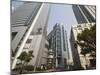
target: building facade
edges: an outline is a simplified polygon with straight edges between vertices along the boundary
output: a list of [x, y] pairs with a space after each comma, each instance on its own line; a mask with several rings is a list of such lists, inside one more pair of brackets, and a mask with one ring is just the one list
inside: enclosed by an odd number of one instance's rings
[[95, 6], [91, 6], [85, 5], [86, 6], [82, 5], [72, 5], [72, 8], [75, 16], [78, 24], [87, 23], [95, 22], [96, 20], [96, 7]]
[[48, 34], [49, 48], [49, 54], [48, 61], [49, 65], [51, 62], [55, 68], [63, 68], [61, 69], [67, 68], [67, 63], [69, 58], [68, 43], [66, 42], [68, 42], [67, 38], [67, 34], [63, 26], [63, 25], [56, 23], [58, 24], [54, 24], [56, 25], [54, 26], [52, 31]]
[[[76, 44], [77, 39], [77, 35], [80, 33], [86, 28], [90, 29], [91, 26], [95, 25], [96, 19], [96, 7], [95, 6], [81, 5], [73, 5], [72, 7], [75, 17], [77, 21], [77, 24], [73, 26], [72, 25], [70, 36], [70, 42], [72, 54], [73, 57], [74, 69], [83, 69], [81, 68], [86, 69], [86, 65], [90, 66], [88, 65], [90, 65], [89, 59], [91, 58], [87, 56], [87, 59], [89, 60], [85, 61], [84, 56], [80, 54], [81, 49], [80, 51], [81, 47], [80, 49], [79, 45]], [[86, 63], [87, 61], [87, 65]]]
[[80, 24], [72, 26], [70, 38], [70, 42], [71, 46], [73, 59], [74, 63], [74, 69], [81, 69], [81, 66], [84, 70], [85, 69], [90, 66], [91, 66], [90, 60], [94, 58], [89, 55], [91, 54], [88, 54], [86, 56], [86, 61], [84, 55], [81, 54], [81, 47], [76, 43], [77, 39], [77, 35], [80, 33], [86, 28], [90, 29], [91, 27], [95, 25], [95, 23], [83, 23], [85, 24]]
[[45, 48], [45, 44], [48, 44], [46, 40], [47, 30], [47, 25], [49, 14], [50, 9], [50, 5], [49, 4], [41, 3], [28, 2], [24, 2], [21, 6], [16, 9], [11, 15], [11, 32], [12, 36], [10, 37], [12, 37], [11, 41], [12, 45], [11, 43], [12, 59], [12, 69], [14, 69], [19, 62], [17, 58], [19, 55], [20, 57], [21, 52], [26, 51], [26, 52], [32, 50], [33, 52], [34, 57], [33, 58], [30, 62], [29, 64], [33, 65], [34, 67], [35, 68], [43, 66], [41, 65], [46, 65], [47, 63], [47, 57], [48, 51], [46, 47]]

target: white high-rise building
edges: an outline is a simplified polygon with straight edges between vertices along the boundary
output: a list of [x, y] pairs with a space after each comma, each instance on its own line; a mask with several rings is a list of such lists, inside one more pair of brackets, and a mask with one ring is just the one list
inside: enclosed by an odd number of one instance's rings
[[90, 60], [94, 58], [89, 55], [91, 54], [87, 54], [86, 57], [87, 60], [86, 61], [84, 55], [81, 54], [81, 47], [77, 44], [76, 43], [77, 39], [77, 35], [80, 33], [86, 28], [90, 29], [91, 27], [95, 25], [95, 23], [85, 23], [83, 24], [73, 25], [71, 30], [70, 41], [72, 54], [73, 58], [74, 68], [76, 69], [80, 69], [82, 66], [85, 70], [86, 69], [86, 65], [89, 66], [90, 66]]
[[48, 44], [46, 40], [47, 30], [47, 24], [49, 15], [50, 5], [50, 4], [45, 3], [41, 3], [29, 2], [25, 1], [27, 2], [23, 2], [23, 4], [14, 11], [11, 15], [11, 35], [12, 33], [11, 37], [12, 37], [11, 43], [12, 59], [12, 69], [14, 69], [15, 68], [17, 63], [19, 63], [17, 57], [20, 56], [21, 52], [25, 51], [29, 51], [32, 50], [33, 52], [34, 57], [33, 58], [30, 62], [30, 64], [34, 66], [35, 68], [37, 67], [46, 66], [47, 62], [47, 55], [48, 51], [46, 47], [45, 48], [45, 44]]

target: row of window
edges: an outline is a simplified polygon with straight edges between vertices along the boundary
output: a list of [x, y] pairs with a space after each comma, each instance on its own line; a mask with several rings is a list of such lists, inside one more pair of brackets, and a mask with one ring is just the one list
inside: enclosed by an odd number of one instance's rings
[[28, 49], [30, 46], [32, 39], [33, 38], [28, 38], [25, 45], [23, 49]]

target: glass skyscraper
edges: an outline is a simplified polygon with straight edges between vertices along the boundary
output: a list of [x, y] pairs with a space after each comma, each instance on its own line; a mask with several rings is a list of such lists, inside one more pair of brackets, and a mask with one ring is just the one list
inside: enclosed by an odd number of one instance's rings
[[[67, 41], [68, 42], [67, 38], [67, 34], [63, 26], [64, 25], [62, 25], [58, 23], [54, 25], [56, 26], [53, 27], [53, 30], [48, 34], [49, 48], [51, 53], [52, 51], [51, 59], [50, 58], [49, 56], [48, 63], [52, 62], [52, 64], [53, 64], [55, 68], [63, 68], [61, 69], [67, 68], [67, 64], [69, 57], [68, 45]], [[49, 60], [53, 60], [51, 61]]]
[[97, 21], [96, 20], [96, 17], [95, 19], [96, 16], [95, 17], [96, 14], [96, 7], [95, 6], [91, 6], [85, 5], [87, 6], [79, 5], [72, 5], [72, 8], [76, 18], [78, 24], [85, 23], [89, 23]]

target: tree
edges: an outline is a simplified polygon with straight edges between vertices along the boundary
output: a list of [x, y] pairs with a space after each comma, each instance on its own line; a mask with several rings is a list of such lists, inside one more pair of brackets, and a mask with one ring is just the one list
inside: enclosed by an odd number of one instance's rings
[[89, 52], [93, 52], [91, 51], [96, 52], [96, 25], [95, 25], [93, 26], [89, 29], [86, 28], [83, 32], [82, 30], [82, 33], [79, 33], [77, 37], [77, 45], [78, 43], [81, 47], [85, 47], [89, 49], [90, 49]]
[[20, 72], [18, 73], [22, 74], [23, 72], [23, 70], [25, 70], [29, 71], [30, 67], [30, 66], [33, 67], [32, 65], [29, 65], [28, 64], [32, 59], [34, 56], [33, 55], [33, 51], [28, 51], [30, 52], [23, 51], [19, 57], [17, 59], [21, 62], [18, 63], [16, 68], [13, 70], [18, 70], [19, 68]]
[[85, 48], [81, 48], [81, 54], [84, 56], [86, 63], [85, 67], [87, 68], [87, 62], [86, 53], [87, 55], [90, 51], [90, 49], [86, 47]]
[[89, 56], [92, 56], [95, 60], [96, 58], [95, 59], [96, 55], [96, 25], [92, 26], [90, 29], [86, 28], [85, 30], [78, 34], [77, 38], [77, 42], [76, 40], [77, 44], [81, 47], [81, 54], [83, 54], [86, 59], [86, 54], [90, 53], [91, 55]]

